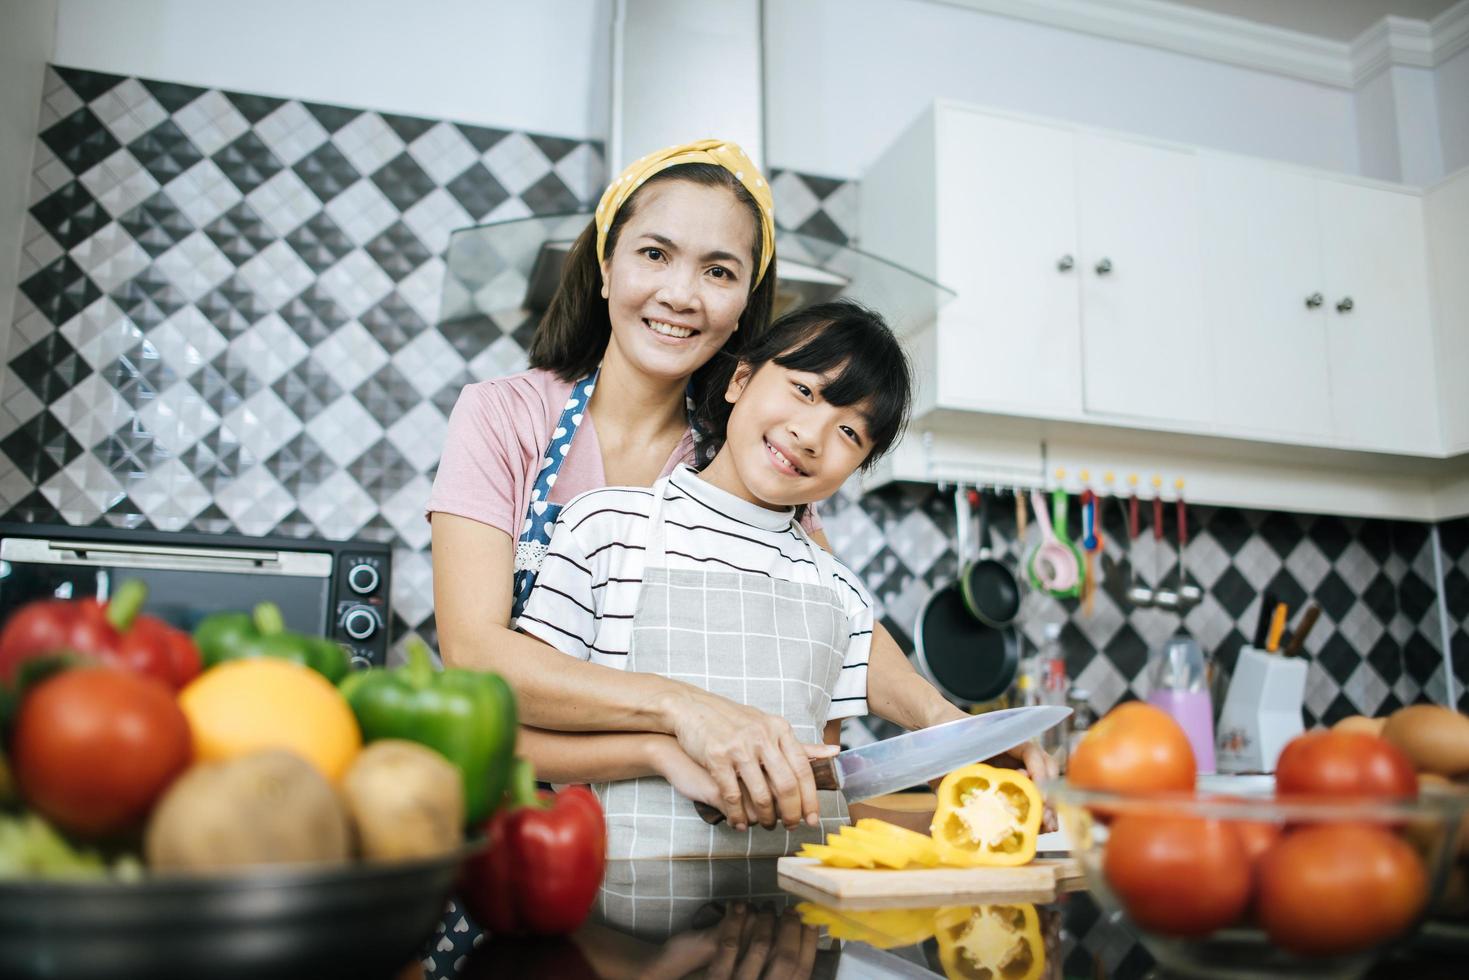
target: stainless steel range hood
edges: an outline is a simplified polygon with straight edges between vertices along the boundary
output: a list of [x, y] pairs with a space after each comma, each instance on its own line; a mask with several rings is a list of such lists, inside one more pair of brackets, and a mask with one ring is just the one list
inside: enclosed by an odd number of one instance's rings
[[[607, 165], [613, 174], [646, 149], [716, 134], [737, 141], [765, 172], [762, 0], [723, 0], [716, 4], [671, 0], [614, 0]], [[504, 327], [542, 312], [555, 292], [570, 244], [592, 218], [590, 211], [488, 224], [455, 232], [449, 247], [440, 322], [489, 315]], [[878, 308], [902, 333], [926, 324], [954, 294], [933, 281], [857, 249], [783, 229], [776, 239], [777, 314], [842, 295]], [[707, 86], [671, 84], [670, 79], [718, 79], [716, 98]], [[777, 186], [777, 224], [781, 219]]]

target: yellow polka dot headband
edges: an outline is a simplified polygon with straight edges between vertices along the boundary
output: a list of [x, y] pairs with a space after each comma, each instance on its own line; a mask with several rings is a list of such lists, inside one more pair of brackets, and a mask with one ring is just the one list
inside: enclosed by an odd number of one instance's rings
[[597, 228], [597, 256], [599, 263], [604, 260], [607, 235], [621, 206], [651, 176], [673, 166], [690, 163], [708, 163], [722, 167], [733, 174], [756, 202], [760, 215], [761, 248], [760, 267], [754, 281], [758, 286], [771, 262], [774, 252], [774, 204], [769, 185], [742, 149], [736, 143], [714, 139], [705, 139], [678, 146], [669, 147], [641, 158], [630, 165], [607, 187], [598, 204], [595, 216]]

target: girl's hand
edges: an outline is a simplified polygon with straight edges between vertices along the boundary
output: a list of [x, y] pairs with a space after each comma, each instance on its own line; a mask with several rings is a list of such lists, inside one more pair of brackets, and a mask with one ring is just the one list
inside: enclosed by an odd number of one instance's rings
[[[835, 755], [839, 747], [823, 745], [805, 746], [798, 742], [788, 721], [691, 686], [682, 686], [678, 699], [668, 710], [674, 720], [672, 733], [685, 753], [704, 768], [718, 787], [718, 800], [708, 801], [725, 813], [734, 829], [745, 830], [752, 822], [770, 829], [778, 821], [793, 830], [804, 819], [811, 827], [819, 825], [819, 802], [808, 759]], [[754, 809], [753, 822], [745, 813], [745, 795]]]

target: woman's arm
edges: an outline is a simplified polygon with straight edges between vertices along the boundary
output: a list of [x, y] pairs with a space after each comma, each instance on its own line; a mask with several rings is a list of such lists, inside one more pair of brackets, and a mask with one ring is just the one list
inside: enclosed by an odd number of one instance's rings
[[[952, 703], [918, 673], [891, 635], [880, 622], [874, 621], [871, 649], [869, 658], [867, 699], [870, 713], [910, 731], [968, 717], [967, 713]], [[1037, 745], [1029, 741], [991, 760], [1024, 768], [1034, 780], [1053, 779], [1058, 773], [1057, 764]], [[812, 532], [812, 539], [829, 551], [830, 547], [823, 532]]]
[[819, 820], [819, 803], [805, 748], [796, 740], [788, 721], [657, 674], [617, 670], [580, 661], [508, 628], [513, 582], [513, 541], [503, 530], [440, 511], [433, 514], [432, 535], [435, 611], [441, 654], [449, 666], [493, 671], [505, 677], [515, 691], [522, 724], [565, 732], [651, 732], [672, 735], [688, 757], [705, 768], [719, 789], [718, 802], [709, 801], [731, 817], [744, 812], [743, 781], [762, 825], [805, 819], [814, 826]]

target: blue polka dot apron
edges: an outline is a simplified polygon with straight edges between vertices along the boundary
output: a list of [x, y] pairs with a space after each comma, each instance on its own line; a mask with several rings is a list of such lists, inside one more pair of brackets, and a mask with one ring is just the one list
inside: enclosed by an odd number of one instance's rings
[[543, 454], [536, 480], [532, 487], [530, 504], [523, 521], [515, 552], [513, 600], [510, 625], [513, 628], [526, 604], [549, 546], [554, 523], [563, 505], [550, 503], [549, 498], [559, 472], [582, 422], [599, 373], [595, 371], [574, 385]]

